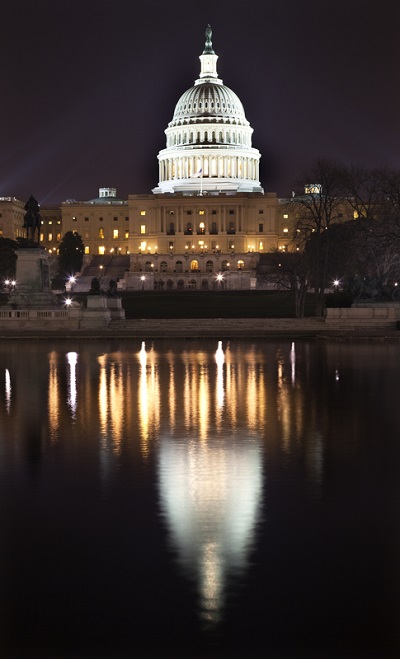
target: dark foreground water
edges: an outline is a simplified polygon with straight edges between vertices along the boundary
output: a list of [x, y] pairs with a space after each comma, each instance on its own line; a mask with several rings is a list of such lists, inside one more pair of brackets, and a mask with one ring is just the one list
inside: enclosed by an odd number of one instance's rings
[[335, 344], [299, 342], [163, 342], [143, 344], [128, 342], [0, 344], [0, 657], [399, 657], [400, 649], [400, 346], [387, 344]]

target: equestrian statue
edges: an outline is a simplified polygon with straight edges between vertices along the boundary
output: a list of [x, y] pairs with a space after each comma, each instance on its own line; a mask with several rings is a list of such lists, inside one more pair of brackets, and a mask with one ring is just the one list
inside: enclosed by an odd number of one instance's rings
[[36, 199], [31, 194], [24, 207], [26, 212], [24, 216], [24, 222], [23, 226], [28, 231], [26, 236], [28, 240], [34, 241], [36, 230], [38, 235], [37, 240], [38, 244], [40, 241], [40, 236], [41, 218], [39, 212], [40, 207]]

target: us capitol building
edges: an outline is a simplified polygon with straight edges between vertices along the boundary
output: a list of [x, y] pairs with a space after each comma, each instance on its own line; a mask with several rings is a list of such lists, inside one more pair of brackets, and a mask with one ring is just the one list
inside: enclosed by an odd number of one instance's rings
[[[177, 102], [173, 116], [166, 129], [166, 147], [158, 153], [159, 181], [151, 194], [131, 194], [127, 200], [117, 198], [117, 188], [100, 188], [99, 197], [85, 202], [70, 200], [63, 202], [60, 208], [41, 208], [42, 226], [41, 241], [46, 250], [56, 253], [59, 242], [67, 231], [78, 232], [85, 246], [85, 258], [80, 279], [82, 290], [89, 287], [92, 276], [101, 276], [103, 288], [110, 278], [117, 279], [119, 289], [135, 290], [208, 289], [214, 288], [247, 289], [256, 287], [256, 269], [261, 255], [277, 247], [285, 250], [288, 236], [288, 217], [279, 212], [279, 201], [275, 193], [264, 193], [259, 180], [260, 152], [252, 146], [252, 130], [239, 97], [218, 77], [217, 66], [218, 57], [213, 50], [211, 29], [208, 25], [205, 35], [205, 46], [200, 58], [200, 76]], [[14, 238], [24, 234], [23, 225], [24, 204], [13, 197], [0, 199], [0, 235]]]

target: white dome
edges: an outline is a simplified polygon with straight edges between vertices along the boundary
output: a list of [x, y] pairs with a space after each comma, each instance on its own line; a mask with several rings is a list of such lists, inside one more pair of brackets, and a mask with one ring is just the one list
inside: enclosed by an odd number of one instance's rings
[[195, 85], [184, 93], [177, 103], [172, 121], [167, 126], [172, 127], [180, 125], [197, 123], [199, 121], [208, 122], [234, 123], [248, 127], [249, 123], [246, 119], [243, 106], [237, 95], [225, 85], [209, 81], [200, 83], [202, 84]]
[[201, 66], [200, 75], [192, 87], [181, 96], [176, 105], [173, 117], [166, 130], [166, 148], [158, 152], [160, 182], [153, 193], [172, 193], [177, 192], [191, 194], [215, 193], [226, 192], [231, 194], [237, 192], [263, 192], [258, 179], [260, 154], [258, 150], [252, 147], [252, 136], [253, 130], [246, 118], [243, 106], [237, 95], [218, 78], [217, 69], [218, 57], [213, 50], [211, 40], [212, 33], [209, 25], [206, 31], [206, 41], [204, 51], [200, 56]]

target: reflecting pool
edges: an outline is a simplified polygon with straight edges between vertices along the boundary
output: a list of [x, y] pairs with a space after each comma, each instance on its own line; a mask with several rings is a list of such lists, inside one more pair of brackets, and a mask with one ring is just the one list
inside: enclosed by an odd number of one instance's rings
[[400, 411], [400, 344], [380, 343], [174, 341], [124, 342], [0, 342], [0, 655], [6, 657], [394, 657], [400, 653]]

